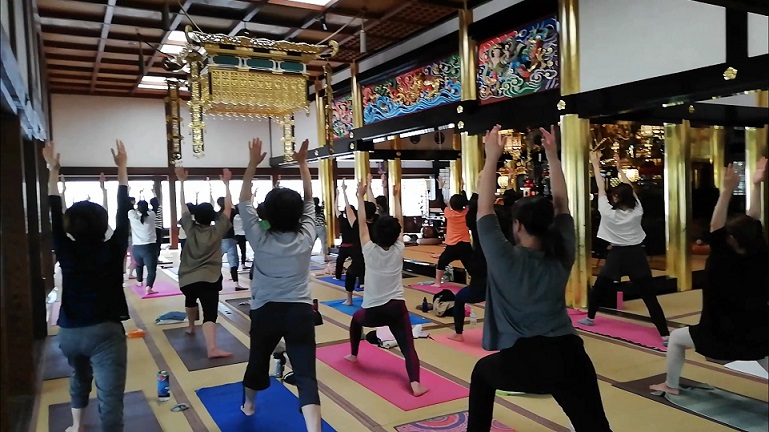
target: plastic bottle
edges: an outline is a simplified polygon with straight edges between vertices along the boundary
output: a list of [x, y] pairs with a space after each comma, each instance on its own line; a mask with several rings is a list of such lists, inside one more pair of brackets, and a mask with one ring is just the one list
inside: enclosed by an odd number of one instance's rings
[[426, 297], [423, 297], [423, 301], [421, 307], [422, 312], [426, 312], [429, 310], [429, 306]]
[[473, 326], [477, 325], [477, 317], [474, 311], [471, 308], [470, 317], [470, 322], [471, 326]]

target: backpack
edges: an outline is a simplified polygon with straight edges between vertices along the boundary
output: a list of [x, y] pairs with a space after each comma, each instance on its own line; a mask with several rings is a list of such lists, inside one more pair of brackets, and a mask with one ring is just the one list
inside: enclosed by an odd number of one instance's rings
[[438, 317], [449, 316], [453, 315], [453, 309], [455, 302], [455, 296], [453, 292], [449, 290], [445, 289], [434, 295], [433, 300], [433, 310]]

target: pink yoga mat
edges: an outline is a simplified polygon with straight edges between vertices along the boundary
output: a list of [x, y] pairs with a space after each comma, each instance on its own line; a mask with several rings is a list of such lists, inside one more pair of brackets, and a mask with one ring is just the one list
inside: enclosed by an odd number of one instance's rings
[[369, 344], [364, 341], [360, 347], [358, 362], [352, 363], [343, 358], [350, 353], [349, 344], [345, 343], [325, 347], [317, 349], [317, 358], [331, 367], [404, 411], [408, 411], [466, 397], [470, 394], [468, 389], [422, 368], [420, 378], [421, 383], [429, 388], [429, 392], [420, 397], [414, 397], [411, 391], [403, 359], [383, 349]]
[[157, 293], [146, 295], [146, 286], [142, 285], [141, 287], [137, 286], [135, 280], [131, 280], [127, 282], [136, 295], [143, 299], [166, 297], [180, 295], [182, 294], [179, 288], [178, 284], [159, 279], [156, 279], [153, 289]]
[[439, 287], [435, 285], [431, 282], [427, 283], [417, 283], [409, 284], [408, 287], [432, 294], [436, 294], [442, 290], [447, 289], [455, 293], [459, 292], [463, 287], [461, 285], [453, 283], [442, 283]]
[[465, 330], [463, 334], [464, 338], [464, 342], [459, 342], [448, 339], [449, 334], [450, 336], [454, 332], [445, 334], [430, 336], [436, 341], [442, 344], [471, 355], [477, 358], [482, 358], [488, 355], [492, 354], [497, 351], [487, 351], [482, 348], [482, 344], [483, 328], [475, 328], [477, 329]]
[[585, 318], [588, 313], [578, 311], [570, 308], [568, 312], [573, 324], [575, 328], [588, 332], [622, 340], [662, 351], [667, 351], [656, 328], [608, 317], [604, 315], [596, 317], [593, 326], [588, 326], [578, 323], [578, 320]]

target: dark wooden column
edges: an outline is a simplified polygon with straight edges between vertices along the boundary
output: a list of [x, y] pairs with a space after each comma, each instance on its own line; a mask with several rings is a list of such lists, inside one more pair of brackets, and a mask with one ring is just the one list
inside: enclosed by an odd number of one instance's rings
[[[40, 205], [40, 239], [41, 271], [44, 283], [46, 296], [55, 288], [54, 270], [54, 258], [52, 242], [52, 235], [50, 215], [50, 210], [48, 202], [48, 171], [44, 157], [37, 157]], [[44, 144], [41, 142], [37, 147], [39, 156]]]
[[0, 386], [10, 399], [33, 395], [35, 387], [34, 378], [32, 313], [26, 215], [24, 207], [24, 169], [22, 153], [23, 142], [19, 118], [6, 113], [0, 113], [0, 198], [0, 263], [1, 278], [0, 289], [0, 327], [2, 375]]
[[41, 247], [41, 216], [40, 205], [41, 197], [39, 188], [38, 163], [38, 158], [41, 148], [37, 142], [25, 141], [22, 145], [22, 151], [24, 175], [28, 249], [29, 264], [28, 268], [31, 300], [33, 334], [35, 339], [44, 339], [47, 335], [46, 304], [46, 293], [42, 270]]
[[[176, 176], [172, 174], [168, 176], [169, 186], [170, 209], [168, 209], [170, 212], [171, 224], [169, 234], [170, 232], [170, 239], [171, 249], [178, 249], [178, 228], [177, 224], [178, 220], [177, 209], [178, 203], [177, 203], [176, 180]], [[181, 205], [186, 205], [186, 203], [181, 203]]]

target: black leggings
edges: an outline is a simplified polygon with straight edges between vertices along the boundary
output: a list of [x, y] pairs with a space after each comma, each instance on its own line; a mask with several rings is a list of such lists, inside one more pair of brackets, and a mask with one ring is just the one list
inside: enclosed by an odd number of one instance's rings
[[622, 276], [628, 275], [634, 287], [647, 307], [651, 319], [661, 336], [670, 336], [665, 315], [657, 299], [652, 280], [652, 275], [645, 252], [641, 245], [624, 247], [614, 246], [609, 251], [603, 266], [591, 291], [588, 296], [588, 318], [594, 318], [599, 308], [600, 299], [613, 289], [615, 282], [620, 280]]
[[455, 296], [455, 302], [453, 308], [453, 314], [455, 331], [458, 335], [463, 333], [465, 317], [465, 304], [469, 303], [473, 304], [485, 301], [486, 295], [486, 289], [485, 280], [481, 280], [477, 281], [473, 278], [471, 285], [469, 285], [460, 290]]
[[246, 247], [247, 243], [245, 235], [235, 235], [235, 238], [240, 251], [240, 258], [241, 264], [244, 268], [245, 267], [246, 259]]
[[471, 262], [474, 252], [471, 244], [467, 242], [460, 242], [453, 245], [447, 245], [437, 261], [437, 270], [444, 270], [450, 263], [460, 260], [465, 268], [471, 267], [473, 263]]
[[344, 264], [347, 258], [351, 257], [351, 253], [352, 247], [350, 246], [340, 246], [338, 249], [338, 255], [336, 260], [335, 277], [337, 279], [341, 279], [344, 268]]
[[163, 229], [161, 228], [155, 228], [156, 235], [156, 239], [157, 257], [159, 258], [160, 255], [163, 238]]
[[222, 289], [222, 278], [220, 277], [218, 281], [213, 283], [201, 281], [190, 284], [185, 286], [180, 289], [185, 296], [185, 308], [197, 308], [199, 299], [201, 308], [203, 312], [203, 322], [216, 322], [218, 314], [218, 309], [219, 293]]
[[269, 364], [274, 350], [281, 338], [285, 338], [286, 350], [292, 366], [299, 394], [300, 407], [320, 404], [316, 374], [316, 350], [314, 316], [312, 305], [303, 303], [286, 303], [270, 302], [255, 310], [250, 311], [251, 322], [250, 333], [250, 350], [249, 359], [243, 381], [243, 387], [258, 391], [267, 389], [270, 385]]
[[515, 391], [536, 394], [551, 394], [567, 415], [577, 432], [606, 432], [611, 430], [604, 412], [595, 369], [583, 346], [583, 342], [576, 334], [558, 337], [538, 337], [519, 339], [514, 346], [483, 358], [477, 362], [472, 373], [469, 400], [468, 432], [488, 432], [491, 428], [496, 390]]
[[364, 285], [365, 271], [365, 261], [361, 250], [357, 248], [350, 251], [351, 259], [351, 263], [347, 270], [345, 281], [345, 288], [347, 292], [353, 292], [356, 285], [356, 280], [358, 285]]

